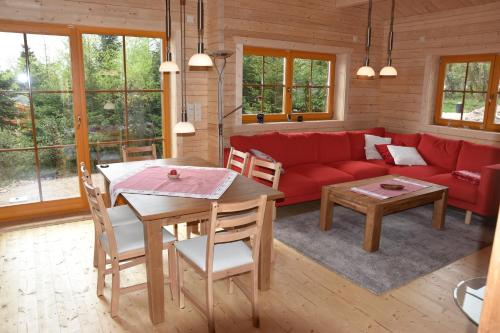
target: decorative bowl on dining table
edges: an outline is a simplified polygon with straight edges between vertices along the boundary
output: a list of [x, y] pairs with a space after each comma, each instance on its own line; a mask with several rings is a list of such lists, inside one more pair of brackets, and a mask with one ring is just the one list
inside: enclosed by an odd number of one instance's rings
[[180, 177], [180, 173], [178, 173], [176, 169], [171, 169], [168, 174], [169, 175], [167, 175], [169, 179], [179, 179]]

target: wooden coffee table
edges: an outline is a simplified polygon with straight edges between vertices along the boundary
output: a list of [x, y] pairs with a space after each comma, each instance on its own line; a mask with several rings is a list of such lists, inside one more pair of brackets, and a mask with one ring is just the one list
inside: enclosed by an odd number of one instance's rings
[[[336, 204], [346, 207], [366, 215], [365, 233], [364, 237], [363, 250], [370, 252], [378, 251], [380, 241], [382, 218], [383, 216], [434, 202], [434, 207], [432, 224], [435, 229], [440, 230], [444, 229], [445, 214], [447, 199], [448, 187], [396, 175], [385, 176], [331, 185], [323, 186], [322, 190], [320, 220], [320, 228], [325, 231], [331, 228], [333, 215], [333, 207]], [[386, 199], [380, 199], [352, 191], [352, 187], [365, 185], [382, 181], [387, 181], [395, 178], [400, 178], [431, 186], [417, 191]]]

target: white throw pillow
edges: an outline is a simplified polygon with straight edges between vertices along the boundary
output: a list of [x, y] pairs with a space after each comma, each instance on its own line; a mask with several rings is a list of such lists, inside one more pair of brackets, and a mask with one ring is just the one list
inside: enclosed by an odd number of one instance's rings
[[368, 134], [365, 134], [365, 155], [367, 160], [380, 160], [383, 158], [382, 157], [376, 149], [375, 146], [377, 144], [391, 144], [392, 140], [391, 138], [387, 138]]
[[415, 147], [409, 147], [389, 145], [387, 147], [389, 151], [394, 159], [395, 165], [405, 165], [410, 166], [423, 165], [427, 165], [425, 161], [421, 156]]

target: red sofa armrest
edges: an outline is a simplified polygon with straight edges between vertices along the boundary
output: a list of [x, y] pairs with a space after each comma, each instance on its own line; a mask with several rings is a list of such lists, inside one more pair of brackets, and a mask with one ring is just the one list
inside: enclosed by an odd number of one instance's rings
[[478, 199], [477, 203], [486, 216], [494, 216], [498, 213], [500, 198], [500, 164], [495, 164], [481, 167], [481, 179], [479, 184], [478, 193]]

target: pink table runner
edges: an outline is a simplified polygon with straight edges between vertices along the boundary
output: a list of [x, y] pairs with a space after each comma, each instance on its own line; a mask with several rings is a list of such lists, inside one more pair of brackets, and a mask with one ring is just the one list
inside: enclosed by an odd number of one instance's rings
[[[352, 191], [380, 199], [386, 199], [409, 193], [414, 192], [420, 190], [424, 188], [430, 187], [430, 185], [426, 185], [405, 179], [399, 178], [395, 178], [392, 180], [382, 181], [375, 183], [357, 187], [352, 187], [351, 190]], [[389, 184], [402, 185], [405, 187], [401, 190], [392, 190], [381, 188], [380, 184]]]
[[[138, 171], [137, 169], [117, 179], [110, 184], [111, 204], [114, 205], [117, 197], [121, 193], [131, 193], [155, 195], [174, 196], [194, 198], [217, 199], [223, 194], [232, 183], [238, 174], [231, 170], [223, 168], [196, 167], [186, 166], [150, 166]], [[177, 170], [180, 177], [177, 179], [170, 179], [167, 174], [173, 169]]]

